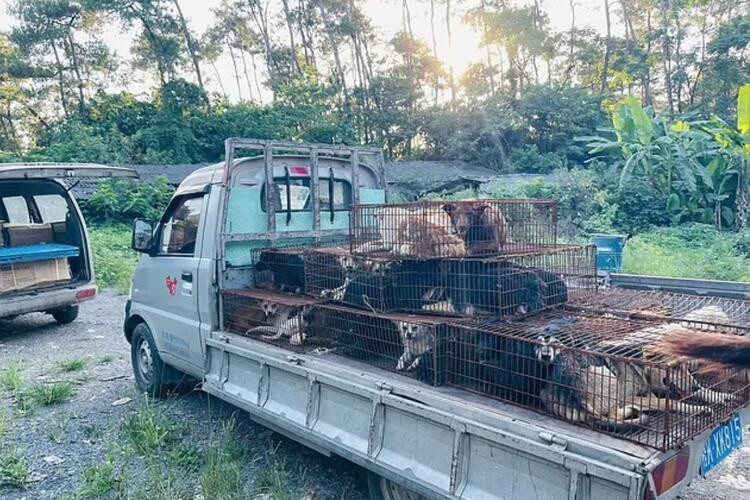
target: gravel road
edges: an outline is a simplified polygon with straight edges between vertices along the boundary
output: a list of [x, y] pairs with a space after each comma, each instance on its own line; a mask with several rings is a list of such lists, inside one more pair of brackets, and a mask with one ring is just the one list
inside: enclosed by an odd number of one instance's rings
[[[148, 460], [123, 454], [123, 426], [128, 418], [143, 408], [144, 400], [136, 391], [130, 370], [129, 347], [122, 334], [121, 327], [125, 297], [104, 293], [94, 301], [83, 306], [78, 320], [71, 325], [57, 326], [49, 316], [37, 314], [0, 322], [0, 369], [21, 360], [26, 385], [51, 384], [63, 380], [72, 383], [75, 393], [69, 400], [53, 406], [39, 408], [25, 416], [18, 415], [16, 398], [0, 387], [0, 418], [5, 415], [7, 429], [4, 449], [17, 448], [30, 468], [29, 481], [23, 488], [0, 486], [0, 499], [25, 499], [98, 498], [82, 494], [82, 489], [93, 481], [84, 479], [86, 471], [106, 463], [114, 463], [121, 476], [122, 490], [105, 492], [102, 498], [201, 499], [201, 470], [188, 465], [179, 470], [178, 480], [182, 493], [171, 495], [168, 487], [154, 493], [154, 484], [170, 483], [170, 476], [161, 481]], [[362, 500], [367, 498], [363, 472], [339, 458], [327, 459], [250, 421], [244, 413], [199, 391], [192, 391], [155, 404], [158, 411], [180, 425], [182, 444], [203, 454], [230, 420], [236, 423], [237, 442], [247, 453], [241, 476], [247, 491], [251, 491], [270, 462], [288, 472], [280, 480], [289, 491], [299, 491], [302, 498]], [[706, 480], [698, 480], [682, 497], [688, 499], [744, 500], [750, 497], [750, 444], [732, 456]], [[64, 373], [60, 365], [67, 360], [86, 360], [84, 369]], [[278, 498], [265, 493], [257, 498]]]

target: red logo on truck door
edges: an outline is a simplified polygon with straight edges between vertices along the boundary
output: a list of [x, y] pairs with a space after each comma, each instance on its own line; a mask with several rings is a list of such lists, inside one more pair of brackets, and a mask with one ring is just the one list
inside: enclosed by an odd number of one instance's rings
[[178, 281], [176, 277], [174, 278], [167, 276], [166, 281], [166, 285], [168, 292], [171, 296], [175, 296], [177, 289], [177, 285]]

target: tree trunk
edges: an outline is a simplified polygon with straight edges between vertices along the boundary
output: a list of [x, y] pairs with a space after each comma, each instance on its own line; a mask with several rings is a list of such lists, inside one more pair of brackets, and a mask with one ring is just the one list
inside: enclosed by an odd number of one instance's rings
[[670, 0], [661, 0], [662, 28], [662, 43], [664, 80], [665, 92], [667, 100], [670, 119], [674, 117], [674, 110], [671, 64], [671, 43], [669, 38], [670, 16], [671, 11]]
[[258, 100], [259, 104], [263, 105], [262, 91], [261, 88], [258, 77], [258, 71], [255, 59], [255, 54], [251, 52], [251, 62], [253, 69], [253, 76], [258, 96]]
[[249, 95], [249, 100], [253, 102], [253, 92], [249, 75], [247, 63], [245, 55], [245, 50], [240, 47], [239, 49], [240, 55], [240, 59], [243, 67], [243, 71], [246, 85], [248, 89]]
[[746, 157], [741, 159], [741, 163], [737, 182], [735, 220], [735, 228], [739, 231], [746, 229], [750, 223], [750, 160]]
[[69, 117], [69, 112], [67, 103], [67, 99], [65, 94], [64, 73], [63, 66], [60, 59], [58, 51], [56, 45], [52, 39], [49, 40], [53, 52], [56, 63], [56, 70], [58, 77], [58, 83], [61, 103], [65, 117]]
[[235, 54], [231, 42], [227, 41], [227, 45], [234, 71], [234, 75], [235, 77], [239, 100], [241, 101], [243, 100], [240, 79], [239, 73], [238, 69]]
[[288, 4], [288, 0], [282, 0], [284, 15], [289, 34], [290, 40], [290, 46], [293, 58], [294, 65], [298, 73], [300, 73], [301, 69], [299, 65], [297, 50], [296, 44], [294, 36], [294, 30], [293, 26], [291, 13]]
[[265, 51], [266, 64], [268, 69], [269, 77], [270, 82], [274, 82], [276, 78], [278, 68], [272, 53], [270, 37], [267, 20], [264, 10], [260, 3], [253, 0], [248, 0], [252, 16], [260, 32]]
[[606, 28], [606, 36], [605, 49], [601, 79], [601, 86], [600, 90], [603, 94], [607, 89], [607, 84], [611, 47], [611, 21], [609, 0], [604, 0], [604, 4]]
[[[433, 57], [438, 58], [437, 51], [437, 44], [434, 19], [435, 17], [435, 0], [430, 0], [430, 21], [432, 44]], [[438, 99], [439, 85], [439, 80], [436, 74], [434, 84], [434, 104], [437, 104]]]
[[177, 11], [181, 27], [190, 58], [191, 59], [199, 86], [207, 99], [207, 95], [202, 76], [196, 46], [192, 36], [189, 31], [187, 23], [180, 5], [179, 0], [173, 0], [173, 3]]
[[69, 52], [70, 58], [73, 66], [73, 70], [76, 76], [79, 99], [79, 111], [84, 114], [85, 108], [84, 83], [81, 73], [79, 62], [76, 52], [73, 38], [71, 32], [68, 32], [67, 37], [66, 52]]
[[219, 85], [223, 98], [226, 100], [228, 96], [227, 95], [220, 72], [219, 72], [215, 62], [212, 61], [211, 64], [213, 71]]
[[[452, 51], [452, 44], [451, 15], [451, 0], [446, 0], [446, 28], [448, 39], [448, 44], [449, 52]], [[452, 109], [455, 109], [457, 91], [455, 83], [454, 70], [453, 66], [451, 64], [449, 74], [449, 84], [451, 92], [451, 105]]]

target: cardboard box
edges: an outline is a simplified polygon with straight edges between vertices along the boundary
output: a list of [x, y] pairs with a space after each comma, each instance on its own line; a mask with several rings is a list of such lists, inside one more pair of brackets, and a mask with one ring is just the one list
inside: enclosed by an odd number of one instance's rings
[[4, 293], [32, 288], [42, 286], [46, 286], [71, 280], [71, 273], [69, 264], [67, 258], [54, 259], [24, 263], [10, 264], [0, 266], [0, 293]]
[[8, 246], [15, 247], [32, 245], [42, 243], [50, 243], [54, 242], [54, 236], [51, 224], [7, 224], [5, 228]]

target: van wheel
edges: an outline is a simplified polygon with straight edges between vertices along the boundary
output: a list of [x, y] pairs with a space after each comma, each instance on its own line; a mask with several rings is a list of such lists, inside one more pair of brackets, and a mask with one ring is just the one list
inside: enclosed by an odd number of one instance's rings
[[71, 323], [77, 319], [79, 312], [79, 305], [72, 305], [63, 308], [51, 311], [50, 313], [58, 324], [67, 324]]
[[140, 323], [134, 328], [131, 343], [131, 359], [135, 380], [139, 388], [150, 396], [155, 397], [163, 396], [171, 386], [171, 381], [179, 379], [179, 372], [163, 362], [158, 353], [151, 331], [145, 323]]
[[371, 472], [368, 472], [367, 482], [371, 500], [425, 500], [422, 495], [415, 493], [400, 485], [390, 480]]

